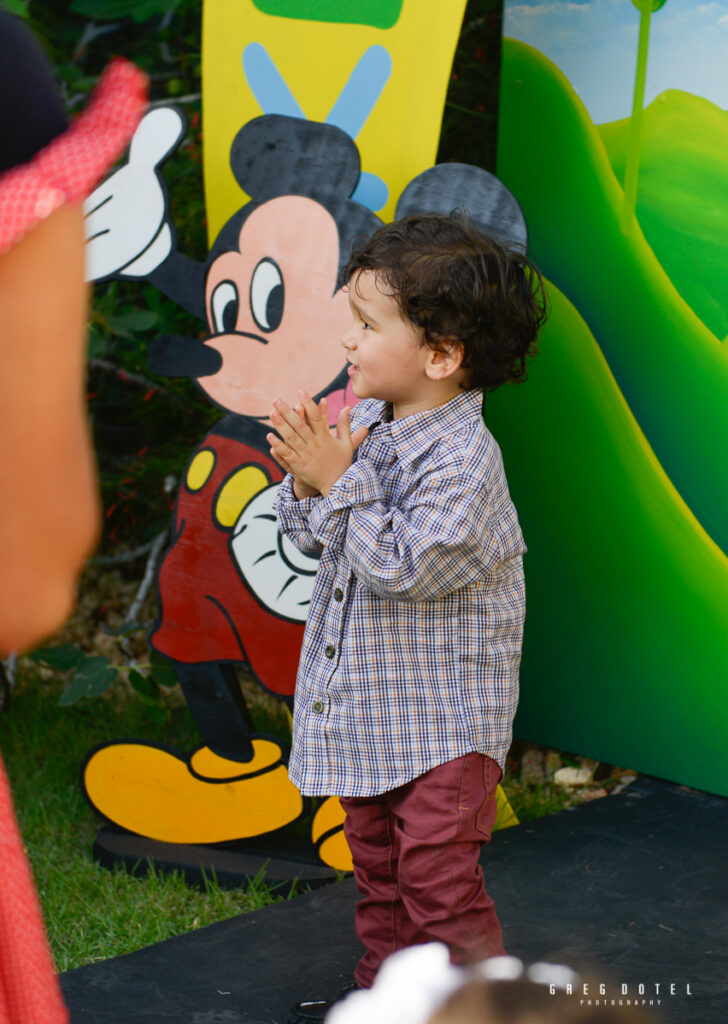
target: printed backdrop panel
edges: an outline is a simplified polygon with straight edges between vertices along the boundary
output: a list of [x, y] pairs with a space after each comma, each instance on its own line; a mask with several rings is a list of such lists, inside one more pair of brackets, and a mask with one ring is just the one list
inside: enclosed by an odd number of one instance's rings
[[549, 279], [552, 311], [529, 382], [522, 390], [498, 393], [488, 400], [487, 421], [501, 442], [530, 552], [527, 558], [529, 605], [517, 735], [717, 792], [728, 794], [728, 767], [724, 755], [728, 716], [728, 468], [723, 454], [728, 446], [728, 290], [725, 286], [728, 268], [728, 76], [725, 55], [728, 4], [644, 0], [644, 7], [612, 0], [540, 4], [508, 1], [505, 8], [497, 173], [521, 204], [527, 219], [532, 256]]

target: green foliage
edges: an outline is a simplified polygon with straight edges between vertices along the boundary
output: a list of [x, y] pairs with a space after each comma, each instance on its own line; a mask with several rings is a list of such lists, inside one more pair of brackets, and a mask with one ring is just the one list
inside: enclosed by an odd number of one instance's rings
[[29, 9], [29, 0], [0, 0], [0, 9], [5, 10], [13, 14], [22, 18], [28, 18]]
[[160, 705], [162, 690], [154, 675], [144, 675], [135, 669], [129, 671], [128, 679], [132, 687], [140, 699], [147, 706], [151, 719], [159, 724], [163, 723], [166, 717], [164, 710]]
[[502, 784], [514, 812], [520, 823], [536, 819], [543, 816], [564, 810], [569, 804], [569, 794], [567, 790], [556, 785], [551, 780], [529, 785], [516, 778], [506, 776]]
[[496, 160], [497, 116], [501, 50], [502, 0], [469, 0], [466, 7], [461, 33], [454, 58], [452, 72], [446, 98], [437, 162], [455, 161], [469, 163], [494, 172]]
[[152, 701], [159, 696], [159, 687], [153, 678], [144, 675], [135, 669], [130, 669], [128, 678], [133, 688], [144, 701]]
[[37, 648], [30, 656], [31, 660], [45, 665], [60, 672], [64, 672], [75, 668], [83, 658], [83, 652], [73, 645], [66, 643], [52, 648]]
[[153, 650], [150, 655], [150, 673], [157, 686], [169, 689], [177, 685], [177, 679], [169, 661], [161, 655]]
[[94, 697], [104, 693], [116, 679], [118, 675], [117, 669], [113, 667], [106, 656], [87, 656], [75, 668], [72, 681], [59, 699], [59, 704], [68, 705], [74, 703], [82, 697]]
[[[167, 719], [165, 697], [177, 684], [176, 676], [169, 662], [156, 652], [151, 652], [148, 664], [134, 667], [125, 665], [114, 665], [107, 655], [87, 655], [80, 648], [68, 643], [56, 647], [38, 648], [30, 656], [31, 661], [55, 670], [61, 676], [68, 677], [68, 682], [58, 700], [59, 705], [66, 707], [73, 705], [83, 698], [101, 697], [125, 673], [132, 690], [147, 707], [150, 719], [160, 725]], [[117, 635], [137, 632], [142, 628], [134, 623], [129, 629], [120, 630]], [[147, 668], [147, 675], [141, 673], [140, 668]]]
[[[94, 287], [89, 322], [89, 353], [88, 398], [98, 462], [105, 522], [101, 553], [145, 543], [169, 523], [176, 482], [192, 450], [220, 414], [190, 381], [161, 379], [148, 370], [146, 355], [155, 336], [167, 332], [198, 337], [203, 325], [145, 282], [109, 282]], [[70, 6], [57, 0], [35, 0], [30, 8], [30, 24], [52, 61], [70, 115], [84, 106], [101, 71], [113, 54], [128, 56], [150, 76], [150, 99], [182, 98], [189, 123], [188, 136], [171, 160], [165, 176], [180, 250], [195, 259], [205, 259], [207, 250], [201, 164], [200, 99], [200, 38], [201, 0], [142, 0], [78, 0]]]
[[[150, 329], [158, 321], [158, 315], [150, 311], [142, 310], [131, 304], [122, 305], [117, 282], [113, 282], [106, 286], [99, 286], [95, 291], [93, 304], [89, 318], [89, 345], [88, 354], [90, 359], [110, 356], [114, 353], [116, 339], [121, 338], [133, 341], [136, 334]], [[137, 314], [151, 312], [151, 319], [141, 322], [134, 319]]]
[[100, 21], [131, 17], [136, 23], [145, 21], [152, 17], [175, 11], [180, 5], [181, 0], [74, 0], [70, 5], [70, 9], [75, 12]]
[[90, 359], [100, 357], [106, 354], [109, 338], [134, 339], [135, 335], [148, 331], [158, 323], [158, 314], [150, 310], [131, 308], [128, 312], [115, 315], [111, 313], [103, 314], [104, 301], [113, 291], [115, 299], [115, 290], [112, 285], [104, 296], [103, 293], [91, 312], [89, 327], [89, 343], [88, 354]]
[[[113, 54], [119, 54], [132, 60], [150, 76], [150, 90], [152, 100], [167, 99], [167, 83], [174, 78], [182, 82], [182, 95], [195, 95], [200, 93], [200, 42], [201, 0], [128, 0], [80, 0], [70, 5], [59, 0], [34, 0], [29, 6], [30, 25], [43, 44], [54, 67], [69, 109], [75, 111], [84, 104], [98, 76]], [[192, 113], [199, 108], [199, 101], [195, 107], [192, 102], [186, 109]], [[123, 8], [128, 9], [128, 14], [110, 12]], [[80, 10], [87, 5], [90, 13]]]

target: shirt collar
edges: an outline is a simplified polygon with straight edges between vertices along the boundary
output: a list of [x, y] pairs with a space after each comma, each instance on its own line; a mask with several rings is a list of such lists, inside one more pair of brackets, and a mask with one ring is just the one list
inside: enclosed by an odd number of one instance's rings
[[455, 429], [459, 429], [472, 420], [483, 421], [483, 391], [470, 389], [462, 392], [443, 405], [405, 417], [391, 420], [391, 406], [384, 401], [372, 400], [370, 407], [357, 425], [367, 425], [372, 429], [377, 426], [376, 435], [388, 434], [392, 439], [400, 461], [412, 461], [438, 441], [449, 435]]

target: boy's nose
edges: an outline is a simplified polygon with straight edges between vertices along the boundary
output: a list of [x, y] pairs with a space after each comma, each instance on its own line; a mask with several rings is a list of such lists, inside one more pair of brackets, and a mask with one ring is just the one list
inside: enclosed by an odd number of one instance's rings
[[353, 350], [356, 346], [353, 329], [353, 325], [341, 336], [341, 343], [344, 348], [348, 350]]

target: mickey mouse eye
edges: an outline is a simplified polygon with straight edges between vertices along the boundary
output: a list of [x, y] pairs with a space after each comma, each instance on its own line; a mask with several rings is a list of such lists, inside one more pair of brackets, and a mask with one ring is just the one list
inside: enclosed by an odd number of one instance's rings
[[257, 326], [266, 333], [275, 330], [280, 324], [282, 319], [284, 306], [284, 286], [281, 272], [277, 264], [271, 258], [264, 258], [257, 265], [253, 273], [250, 288], [250, 304], [252, 313]]
[[211, 298], [211, 308], [214, 333], [231, 333], [236, 329], [239, 307], [239, 298], [237, 289], [233, 282], [227, 280], [220, 283], [214, 288]]

